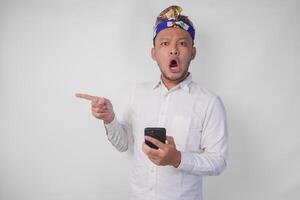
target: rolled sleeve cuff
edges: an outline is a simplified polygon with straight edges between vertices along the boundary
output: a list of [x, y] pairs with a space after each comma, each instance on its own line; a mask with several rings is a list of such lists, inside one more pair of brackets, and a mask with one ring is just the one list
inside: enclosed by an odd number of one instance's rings
[[114, 117], [113, 121], [107, 124], [104, 123], [104, 124], [106, 131], [107, 134], [114, 132], [117, 128], [118, 124], [118, 121], [116, 117]]

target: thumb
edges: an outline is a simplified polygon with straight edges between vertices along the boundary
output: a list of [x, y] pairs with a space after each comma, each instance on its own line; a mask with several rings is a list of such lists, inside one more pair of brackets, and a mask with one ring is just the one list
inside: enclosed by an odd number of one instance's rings
[[170, 144], [175, 145], [175, 142], [173, 137], [171, 136], [167, 136], [167, 143]]

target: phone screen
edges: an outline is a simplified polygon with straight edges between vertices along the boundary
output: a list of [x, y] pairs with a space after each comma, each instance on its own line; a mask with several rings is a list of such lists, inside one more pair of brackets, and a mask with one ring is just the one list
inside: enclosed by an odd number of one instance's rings
[[[162, 127], [148, 127], [146, 128], [145, 129], [145, 136], [149, 136], [154, 138], [162, 142], [163, 143], [165, 143], [166, 139], [166, 129]], [[146, 140], [145, 139], [145, 143], [150, 147], [156, 149], [158, 149], [158, 147], [152, 143]]]

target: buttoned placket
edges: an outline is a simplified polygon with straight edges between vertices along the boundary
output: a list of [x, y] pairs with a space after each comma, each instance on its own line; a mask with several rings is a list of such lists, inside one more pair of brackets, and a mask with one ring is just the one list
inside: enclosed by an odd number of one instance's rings
[[[158, 121], [158, 127], [165, 127], [167, 112], [169, 103], [170, 91], [164, 89], [167, 89], [165, 88], [161, 88], [162, 96], [162, 101], [159, 112]], [[156, 192], [157, 180], [157, 170], [158, 166], [154, 165], [156, 164], [151, 163], [150, 170], [150, 180], [149, 178], [150, 186], [150, 192], [151, 198], [149, 199], [156, 199], [156, 195], [157, 191]]]
[[151, 162], [150, 171], [150, 177], [149, 175], [150, 181], [149, 179], [150, 183], [150, 199], [153, 200], [155, 199], [156, 193], [156, 166], [152, 163]]

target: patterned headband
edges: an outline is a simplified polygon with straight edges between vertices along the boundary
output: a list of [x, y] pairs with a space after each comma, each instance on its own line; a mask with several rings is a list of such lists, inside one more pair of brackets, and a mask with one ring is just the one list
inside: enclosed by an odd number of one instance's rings
[[192, 39], [193, 40], [194, 40], [195, 34], [195, 29], [190, 25], [182, 21], [178, 21], [175, 19], [169, 19], [169, 20], [161, 22], [161, 23], [157, 25], [154, 31], [154, 35], [153, 38], [155, 38], [158, 33], [163, 30], [167, 28], [180, 28], [187, 31], [190, 35]]
[[182, 8], [178, 6], [170, 6], [161, 13], [158, 18], [163, 20], [161, 23], [157, 24], [156, 28], [155, 26], [154, 34], [153, 38], [155, 38], [159, 32], [167, 28], [179, 28], [184, 30], [188, 32], [193, 40], [194, 40], [195, 36], [195, 30], [192, 25], [188, 24], [188, 23], [181, 20], [178, 20], [179, 15], [182, 10]]

